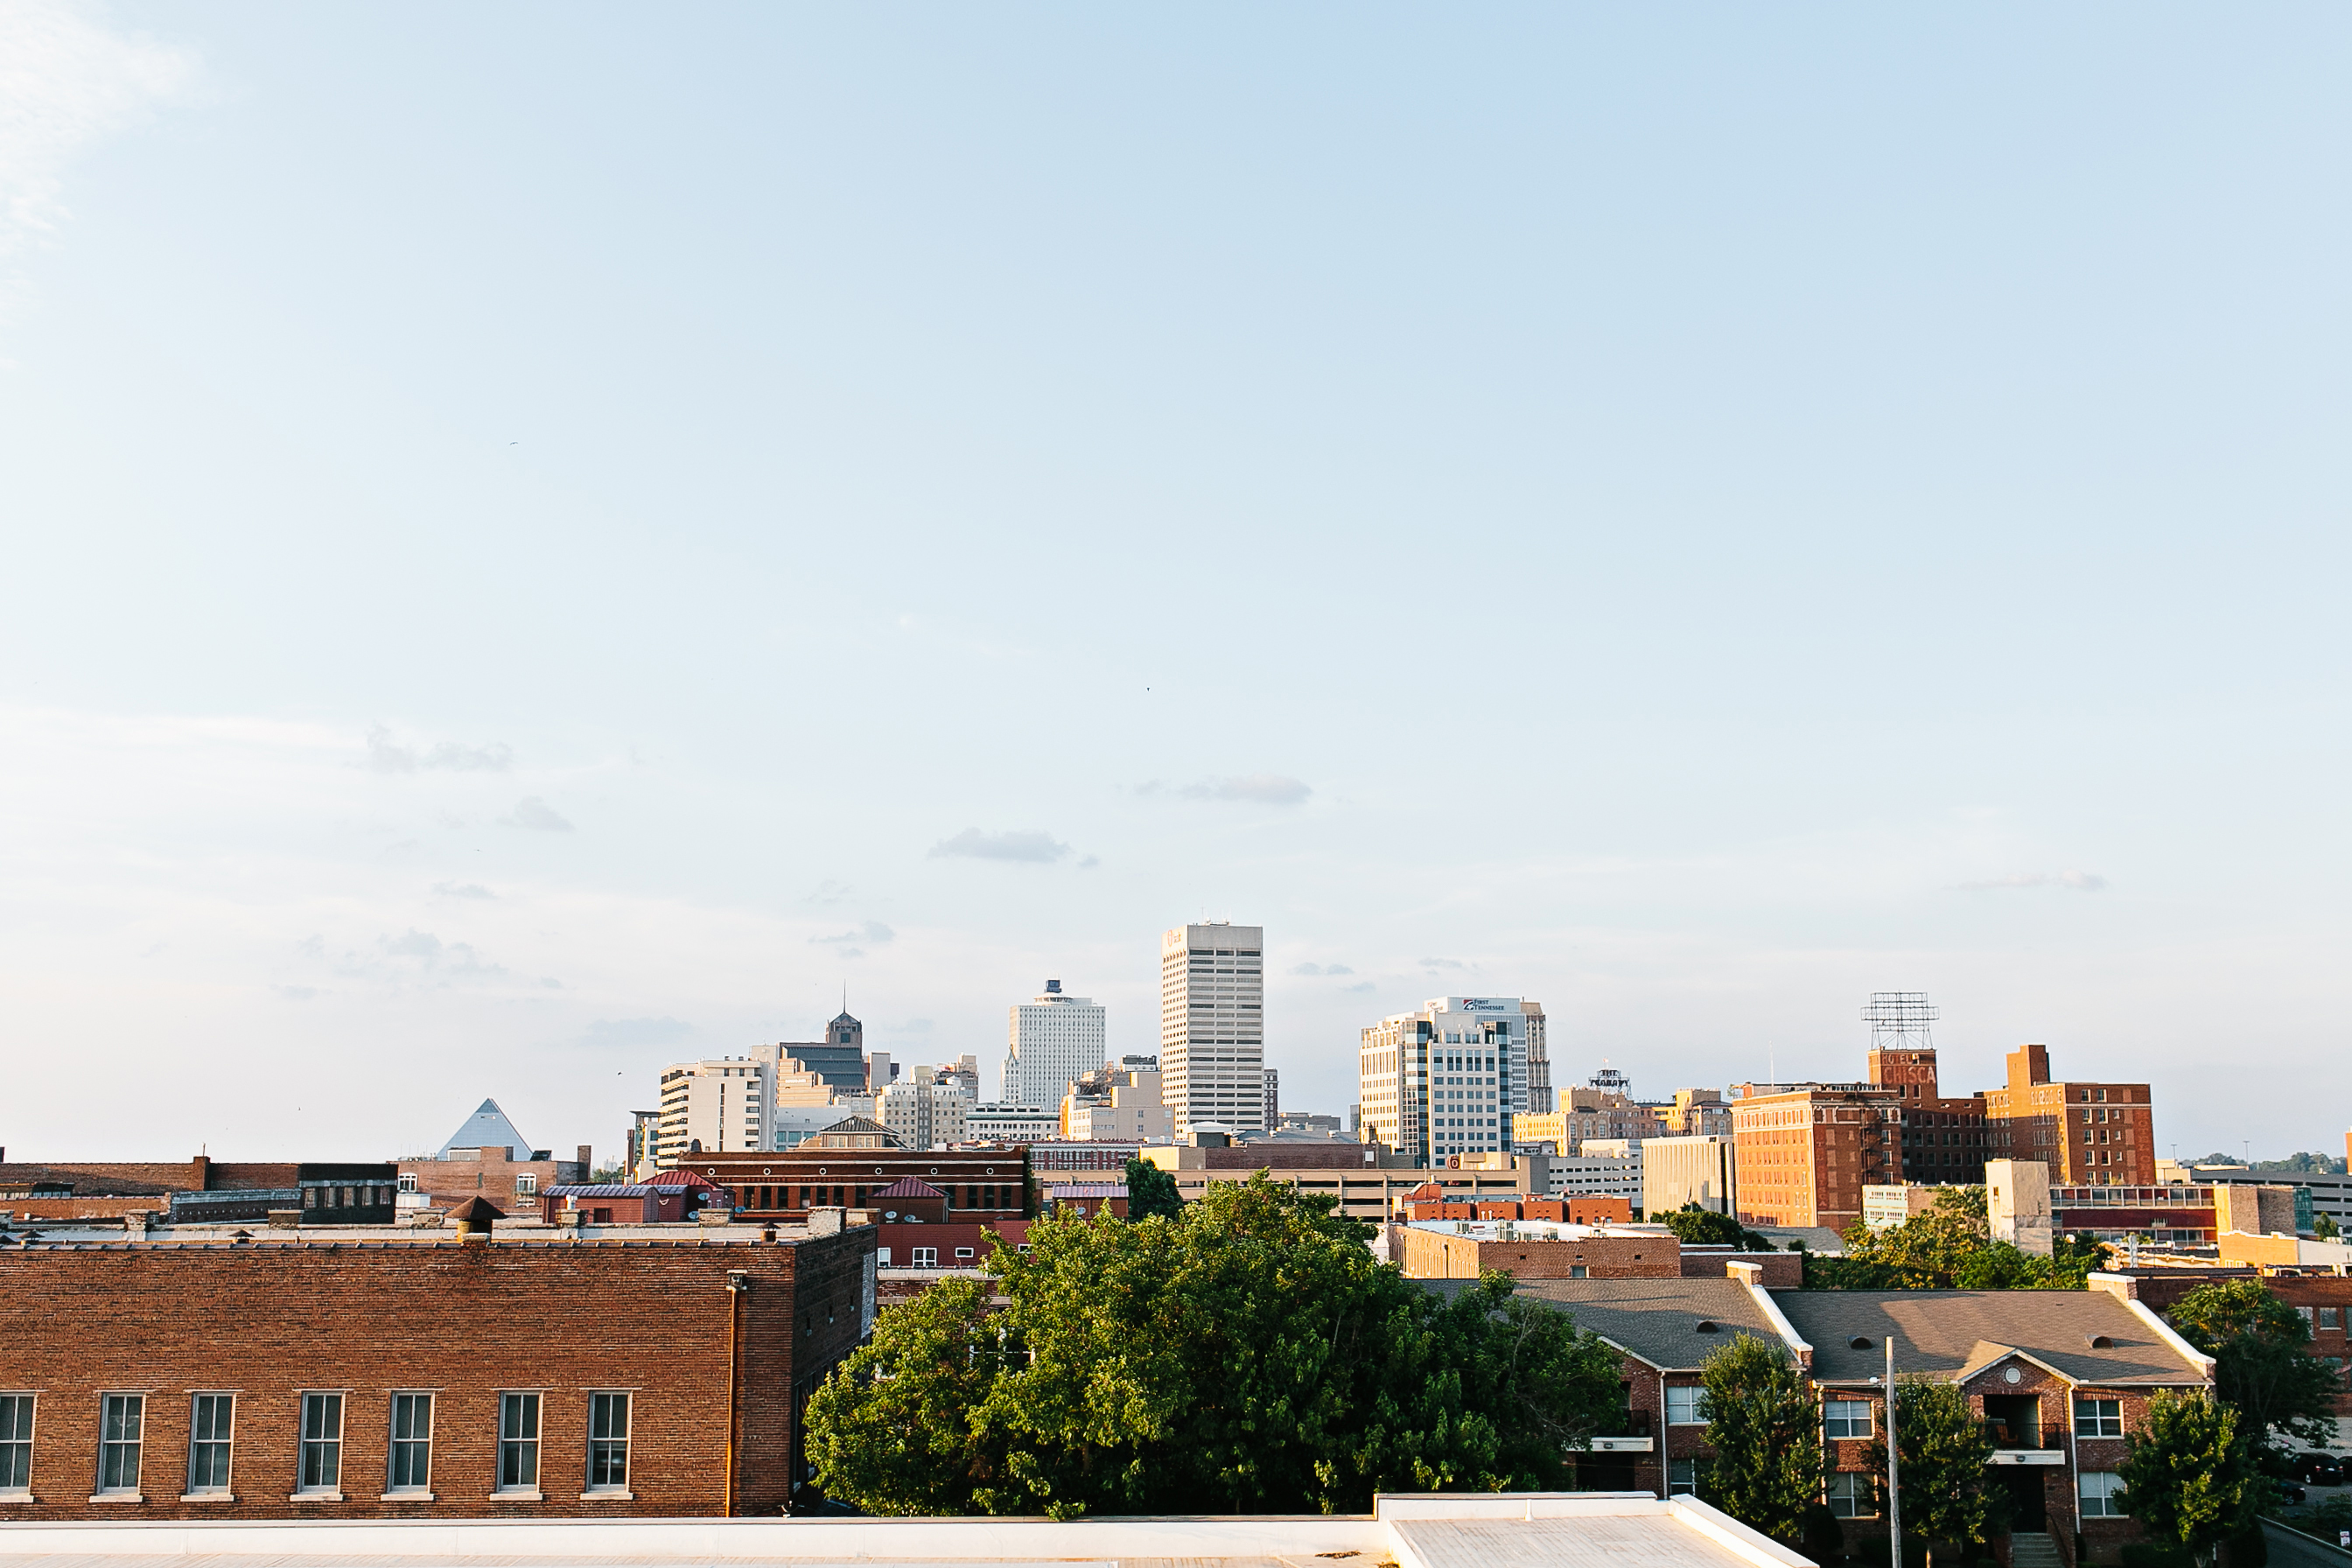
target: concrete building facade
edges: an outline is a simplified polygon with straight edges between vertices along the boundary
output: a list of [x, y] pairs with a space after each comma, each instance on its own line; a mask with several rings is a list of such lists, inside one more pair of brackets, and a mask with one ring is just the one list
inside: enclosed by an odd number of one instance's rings
[[911, 1080], [894, 1083], [877, 1095], [877, 1119], [906, 1149], [923, 1150], [965, 1142], [971, 1104], [959, 1081], [938, 1082], [928, 1068], [919, 1068]]
[[1517, 1117], [1530, 1110], [1527, 1081], [1530, 1028], [1540, 1026], [1541, 1009], [1517, 998], [1449, 996], [1433, 999], [1416, 1013], [1391, 1016], [1360, 1032], [1360, 1104], [1364, 1138], [1423, 1164], [1437, 1165], [1451, 1157], [1511, 1152], [1517, 1138]]
[[[1195, 1122], [1213, 1122], [1236, 1132], [1264, 1131], [1271, 1125], [1265, 1112], [1264, 932], [1261, 927], [1211, 922], [1177, 927], [1164, 932], [1161, 947], [1160, 1071], [1178, 1136], [1185, 1136]], [[1088, 1067], [1104, 1059], [1099, 1049]]]
[[1009, 1009], [1009, 1035], [1000, 1101], [1008, 1104], [1058, 1108], [1071, 1081], [1103, 1065], [1107, 1056], [1106, 1010], [1087, 998], [1064, 994], [1059, 979], [1048, 979], [1042, 994]]
[[665, 1068], [659, 1079], [660, 1102], [656, 1131], [656, 1164], [667, 1164], [697, 1147], [705, 1152], [759, 1151], [772, 1143], [770, 1114], [773, 1103], [774, 1070], [771, 1064], [746, 1057], [674, 1063]]
[[1727, 1132], [1719, 1136], [1699, 1135], [1647, 1139], [1638, 1145], [1642, 1154], [1640, 1210], [1650, 1219], [1692, 1204], [1707, 1212], [1737, 1215], [1735, 1142]]

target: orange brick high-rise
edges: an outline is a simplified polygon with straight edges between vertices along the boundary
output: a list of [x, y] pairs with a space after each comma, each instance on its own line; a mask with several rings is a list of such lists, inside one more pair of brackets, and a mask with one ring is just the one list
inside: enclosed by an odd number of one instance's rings
[[2048, 1166], [2052, 1185], [2153, 1185], [2157, 1180], [2150, 1086], [2145, 1083], [2052, 1082], [2047, 1046], [2031, 1043], [2008, 1055], [2008, 1085], [1985, 1092], [1993, 1158], [2040, 1159]]
[[1737, 1205], [1743, 1223], [1775, 1226], [1844, 1228], [1861, 1217], [1862, 1187], [1899, 1181], [1895, 1152], [1904, 1110], [1892, 1086], [1849, 1084], [1741, 1085], [1732, 1109]]

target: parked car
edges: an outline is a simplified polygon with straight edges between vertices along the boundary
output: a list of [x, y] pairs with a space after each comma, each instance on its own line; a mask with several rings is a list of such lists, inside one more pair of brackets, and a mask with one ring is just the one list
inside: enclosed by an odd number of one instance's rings
[[2344, 1485], [2346, 1480], [2345, 1466], [2342, 1458], [2332, 1453], [2311, 1451], [2296, 1455], [2292, 1461], [2293, 1474], [2306, 1485], [2334, 1487]]
[[2288, 1506], [2303, 1506], [2307, 1500], [2307, 1494], [2302, 1486], [2290, 1482], [2277, 1482], [2277, 1488], [2282, 1503]]

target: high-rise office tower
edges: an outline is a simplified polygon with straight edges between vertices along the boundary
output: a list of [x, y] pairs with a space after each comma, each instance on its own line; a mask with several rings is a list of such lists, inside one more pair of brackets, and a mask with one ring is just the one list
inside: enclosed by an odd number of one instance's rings
[[1063, 994], [1059, 979], [1047, 980], [1045, 993], [1010, 1009], [1008, 1047], [1000, 1101], [1007, 1105], [1058, 1108], [1071, 1081], [1104, 1064], [1107, 1056], [1105, 1009], [1087, 999]]
[[1415, 1014], [1391, 1016], [1360, 1032], [1360, 1137], [1433, 1165], [1451, 1155], [1511, 1149], [1514, 1114], [1527, 1111], [1531, 1036], [1540, 1039], [1541, 1007], [1517, 998], [1457, 997], [1435, 998]]
[[1266, 1131], [1264, 1039], [1263, 928], [1211, 922], [1174, 928], [1163, 935], [1160, 1063], [1165, 1093], [1181, 1139], [1193, 1122], [1213, 1121], [1241, 1132]]

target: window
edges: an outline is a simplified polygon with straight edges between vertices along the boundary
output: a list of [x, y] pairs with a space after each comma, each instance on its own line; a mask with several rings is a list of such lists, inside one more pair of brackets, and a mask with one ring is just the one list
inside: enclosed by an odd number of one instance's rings
[[298, 1494], [339, 1494], [343, 1397], [341, 1394], [311, 1393], [302, 1395]]
[[1580, 1264], [1571, 1265], [1570, 1278], [1579, 1279], [1590, 1278], [1588, 1266]]
[[1872, 1404], [1867, 1401], [1832, 1397], [1824, 1401], [1823, 1435], [1826, 1439], [1866, 1438], [1872, 1435], [1874, 1427], [1874, 1411]]
[[388, 1492], [424, 1492], [430, 1489], [434, 1396], [428, 1393], [401, 1393], [393, 1395], [387, 1487]]
[[98, 1495], [137, 1496], [139, 1489], [143, 1406], [142, 1394], [110, 1394], [103, 1396]]
[[234, 1418], [234, 1394], [198, 1394], [193, 1397], [186, 1489], [188, 1494], [224, 1494], [229, 1490]]
[[28, 1492], [35, 1396], [29, 1394], [0, 1394], [0, 1494]]
[[2119, 1399], [2077, 1398], [2074, 1401], [2075, 1435], [2079, 1437], [2120, 1437], [2123, 1434]]
[[892, 1267], [892, 1255], [891, 1248], [885, 1247], [877, 1247], [877, 1266], [885, 1268]]
[[1696, 1495], [1697, 1488], [1697, 1460], [1688, 1458], [1668, 1460], [1668, 1496], [1684, 1495]]
[[527, 1197], [536, 1195], [538, 1188], [538, 1178], [536, 1173], [526, 1173], [518, 1174], [515, 1179], [515, 1192], [518, 1196]]
[[2317, 1328], [2324, 1331], [2337, 1329], [2341, 1327], [2341, 1308], [2324, 1306], [2317, 1309]]
[[418, 1191], [418, 1178], [414, 1172], [404, 1172], [398, 1175], [398, 1190], [404, 1193], [413, 1193]]
[[2122, 1517], [2126, 1515], [2126, 1497], [2120, 1475], [2115, 1472], [2100, 1471], [2083, 1471], [2079, 1476], [2080, 1515], [2084, 1519]]
[[1839, 1472], [1830, 1475], [1825, 1489], [1827, 1503], [1832, 1514], [1841, 1518], [1872, 1517], [1877, 1513], [1871, 1476], [1858, 1472]]
[[498, 1488], [499, 1491], [537, 1491], [541, 1405], [540, 1394], [510, 1393], [501, 1394]]
[[592, 1394], [590, 1401], [590, 1437], [588, 1456], [587, 1489], [591, 1491], [622, 1491], [627, 1487], [631, 1395], [624, 1392]]
[[915, 1247], [910, 1249], [912, 1266], [919, 1268], [938, 1267], [938, 1249], [933, 1247]]
[[1707, 1419], [1700, 1409], [1704, 1390], [1696, 1385], [1670, 1385], [1665, 1389], [1666, 1418], [1669, 1425], [1701, 1425]]

